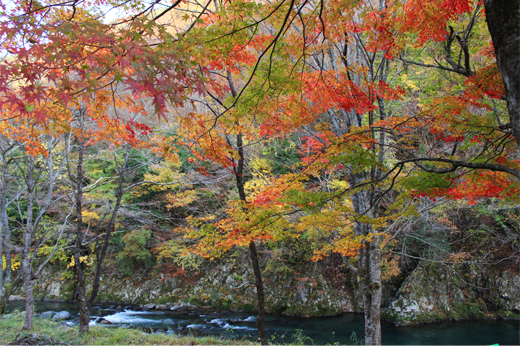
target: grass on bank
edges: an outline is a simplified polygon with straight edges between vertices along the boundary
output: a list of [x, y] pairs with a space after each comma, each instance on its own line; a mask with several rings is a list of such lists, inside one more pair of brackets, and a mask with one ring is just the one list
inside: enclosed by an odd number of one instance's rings
[[184, 336], [160, 334], [149, 334], [137, 329], [118, 328], [94, 326], [90, 327], [90, 332], [79, 334], [77, 326], [71, 328], [63, 323], [37, 317], [34, 318], [33, 329], [28, 332], [22, 331], [25, 313], [16, 311], [0, 317], [0, 345], [5, 345], [12, 342], [18, 338], [32, 335], [32, 337], [41, 341], [37, 344], [57, 344], [80, 345], [255, 345], [251, 341], [240, 339], [230, 339], [208, 336], [204, 337]]

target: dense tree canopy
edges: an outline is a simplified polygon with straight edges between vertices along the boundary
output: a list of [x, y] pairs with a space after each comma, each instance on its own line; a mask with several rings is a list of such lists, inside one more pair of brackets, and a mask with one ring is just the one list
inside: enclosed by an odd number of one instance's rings
[[[1, 61], [0, 68], [0, 148], [2, 152], [0, 190], [2, 251], [10, 258], [10, 228], [6, 210], [15, 201], [26, 200], [27, 215], [18, 217], [25, 227], [23, 273], [26, 288], [31, 286], [30, 247], [43, 245], [39, 221], [32, 221], [33, 208], [41, 219], [61, 199], [69, 202], [66, 228], [55, 227], [55, 234], [75, 228], [74, 260], [82, 302], [83, 330], [88, 330], [88, 310], [96, 296], [109, 238], [118, 226], [118, 214], [131, 188], [138, 187], [137, 197], [160, 196], [167, 202], [166, 209], [183, 208], [183, 221], [175, 230], [182, 237], [165, 237], [160, 256], [218, 257], [239, 246], [249, 247], [261, 311], [263, 307], [263, 287], [254, 244], [275, 244], [286, 239], [317, 238], [312, 258], [317, 261], [332, 253], [340, 254], [363, 288], [366, 344], [380, 344], [381, 250], [389, 240], [392, 223], [415, 214], [420, 200], [462, 200], [472, 205], [492, 198], [505, 203], [518, 203], [520, 183], [518, 80], [518, 1], [422, 0], [367, 1], [351, 0], [209, 1], [205, 3], [186, 1], [18, 1], [2, 4], [0, 16]], [[87, 304], [83, 263], [90, 241], [97, 244], [93, 295]], [[97, 175], [85, 170], [96, 158], [94, 147], [113, 154], [114, 169]], [[126, 252], [139, 251], [152, 234], [148, 225], [125, 236]], [[208, 207], [201, 196], [212, 202], [218, 185], [232, 177], [234, 182], [225, 188], [231, 192], [216, 208]], [[42, 206], [33, 207], [38, 179], [45, 179], [48, 197]], [[140, 177], [130, 154], [135, 151], [149, 158]], [[0, 273], [0, 298], [5, 299], [4, 284], [12, 281], [10, 265]], [[101, 201], [95, 191], [112, 191], [114, 200]], [[263, 344], [267, 343], [262, 323], [260, 310], [258, 327]], [[26, 184], [17, 184], [10, 176], [24, 176]], [[188, 179], [187, 166], [198, 182]], [[146, 250], [135, 259], [149, 258]], [[497, 22], [507, 24], [502, 31]]]

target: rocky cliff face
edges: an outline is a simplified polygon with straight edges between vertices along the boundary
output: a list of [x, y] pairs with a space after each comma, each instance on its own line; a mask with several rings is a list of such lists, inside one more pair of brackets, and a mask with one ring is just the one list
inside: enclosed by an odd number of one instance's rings
[[[433, 225], [419, 219], [409, 232], [388, 248], [384, 256], [383, 318], [402, 324], [431, 322], [444, 320], [482, 318], [520, 318], [520, 278], [518, 265], [520, 210], [495, 210], [480, 210], [478, 215], [474, 210], [455, 210], [452, 215], [444, 213], [441, 222]], [[152, 271], [134, 269], [132, 276], [123, 276], [115, 261], [108, 265], [103, 278], [99, 300], [140, 304], [188, 303], [237, 310], [254, 310], [256, 305], [256, 291], [247, 253], [238, 251], [219, 262], [206, 262], [197, 273], [156, 269]], [[266, 294], [267, 311], [300, 316], [326, 316], [347, 312], [362, 311], [362, 301], [356, 278], [349, 274], [341, 258], [333, 256], [319, 263], [310, 263], [297, 257], [299, 249], [297, 245], [292, 251], [297, 255], [284, 262], [270, 258], [268, 249], [263, 250], [262, 264]], [[71, 270], [55, 268], [47, 269], [36, 282], [35, 290], [37, 298], [73, 300], [75, 288]]]
[[[510, 269], [498, 271], [493, 268], [484, 269], [475, 265], [464, 265], [457, 268], [423, 262], [398, 286], [385, 285], [385, 290], [396, 294], [387, 294], [386, 305], [383, 309], [383, 318], [402, 324], [431, 322], [444, 320], [499, 317], [520, 318], [520, 277], [517, 270]], [[99, 300], [139, 304], [152, 303], [160, 304], [185, 302], [197, 305], [210, 306], [236, 310], [254, 310], [256, 295], [252, 274], [247, 266], [225, 262], [207, 268], [203, 273], [174, 276], [157, 275], [153, 276], [137, 272], [131, 277], [121, 277], [117, 275], [105, 275], [102, 281], [103, 285]], [[298, 276], [266, 273], [265, 280], [268, 311], [301, 316], [326, 316], [361, 310], [361, 302], [356, 300], [356, 290], [336, 283], [327, 274], [327, 269], [322, 265], [309, 267], [309, 272]], [[47, 270], [37, 282], [37, 298], [71, 300], [73, 296], [73, 280], [62, 278], [60, 273]], [[247, 264], [245, 255], [240, 263]]]
[[[256, 290], [253, 276], [247, 264], [247, 256], [243, 255], [240, 261], [224, 262], [217, 265], [207, 265], [201, 273], [189, 273], [177, 276], [167, 276], [160, 273], [147, 275], [138, 271], [130, 277], [123, 277], [115, 273], [104, 275], [99, 300], [132, 303], [136, 304], [188, 302], [193, 304], [217, 307], [235, 310], [254, 310], [256, 305]], [[279, 312], [287, 315], [310, 316], [330, 316], [345, 312], [353, 311], [353, 298], [344, 290], [335, 289], [325, 276], [322, 266], [316, 266], [311, 272], [299, 275], [265, 272], [264, 281], [266, 288], [266, 305], [269, 312]], [[44, 299], [69, 300], [73, 298], [74, 284], [72, 280], [48, 268], [37, 281], [35, 290], [37, 298]]]
[[497, 267], [485, 268], [474, 265], [465, 265], [455, 268], [440, 264], [429, 264], [421, 263], [406, 279], [399, 289], [394, 300], [382, 311], [383, 317], [400, 324], [407, 324], [421, 322], [432, 322], [446, 320], [496, 318], [518, 318], [520, 310], [520, 277], [518, 271], [512, 268], [496, 271]]

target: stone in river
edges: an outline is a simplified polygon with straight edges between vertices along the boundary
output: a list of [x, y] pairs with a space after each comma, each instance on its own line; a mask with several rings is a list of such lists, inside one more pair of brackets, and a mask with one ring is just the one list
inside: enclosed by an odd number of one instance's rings
[[70, 318], [71, 317], [69, 313], [66, 311], [62, 311], [53, 315], [52, 319], [55, 320], [66, 320]]
[[45, 311], [47, 312], [43, 312], [40, 316], [42, 318], [49, 319], [47, 318], [52, 318], [54, 316], [55, 312], [53, 311]]

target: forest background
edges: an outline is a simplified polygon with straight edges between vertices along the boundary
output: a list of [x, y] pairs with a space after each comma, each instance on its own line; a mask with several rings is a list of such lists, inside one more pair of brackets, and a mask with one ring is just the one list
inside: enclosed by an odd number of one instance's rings
[[[32, 329], [33, 281], [52, 263], [71, 269], [81, 305], [80, 331], [88, 331], [89, 311], [100, 291], [100, 280], [106, 265], [128, 275], [138, 267], [175, 276], [202, 269], [209, 261], [228, 256], [242, 248], [249, 252], [259, 336], [263, 344], [268, 343], [263, 322], [265, 311], [264, 273], [268, 264], [322, 263], [332, 256], [340, 259], [341, 268], [359, 290], [365, 318], [365, 343], [381, 344], [380, 322], [384, 280], [408, 271], [425, 255], [403, 250], [424, 220], [433, 220], [451, 230], [441, 257], [432, 260], [451, 264], [493, 262], [513, 266], [518, 263], [520, 144], [519, 115], [519, 1], [335, 1], [158, 1], [151, 2], [117, 1], [4, 1], [1, 6], [0, 125], [0, 237], [0, 312], [8, 296], [22, 284], [27, 304], [24, 329]], [[460, 212], [491, 215], [496, 227], [461, 230], [450, 217]], [[431, 227], [417, 246], [428, 251], [439, 248], [437, 228]]]

